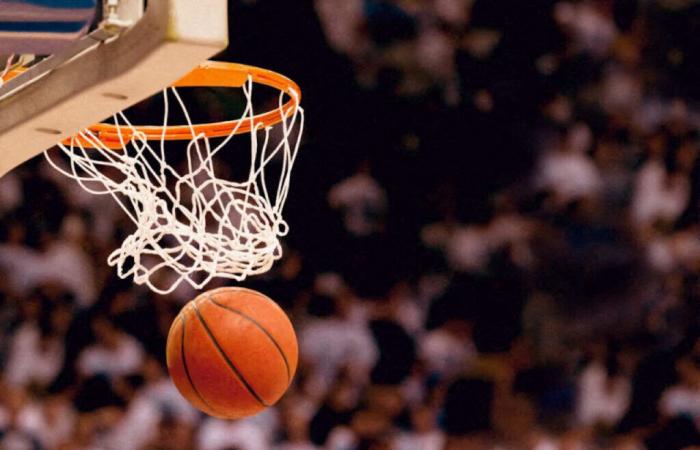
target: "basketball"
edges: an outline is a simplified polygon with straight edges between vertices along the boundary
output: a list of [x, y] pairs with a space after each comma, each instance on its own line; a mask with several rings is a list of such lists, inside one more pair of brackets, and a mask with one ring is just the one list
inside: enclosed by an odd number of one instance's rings
[[245, 288], [221, 288], [201, 294], [183, 308], [172, 324], [167, 341], [167, 366], [172, 380], [179, 391], [192, 405], [209, 415], [221, 418], [234, 419], [255, 415], [278, 401], [289, 387], [297, 368], [298, 348], [295, 332], [287, 316], [277, 304], [263, 294]]

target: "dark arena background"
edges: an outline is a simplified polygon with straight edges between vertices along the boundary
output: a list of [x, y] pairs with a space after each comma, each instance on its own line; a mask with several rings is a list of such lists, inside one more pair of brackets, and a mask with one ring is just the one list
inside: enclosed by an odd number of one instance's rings
[[[133, 227], [111, 198], [88, 195], [37, 157], [0, 179], [0, 449], [17, 450], [691, 450], [700, 446], [700, 2], [687, 0], [231, 0], [230, 48], [217, 58], [269, 68], [292, 77], [303, 89], [307, 124], [285, 213], [292, 232], [284, 239], [285, 255], [270, 272], [241, 283], [274, 298], [292, 318], [300, 341], [300, 363], [295, 382], [277, 406], [246, 420], [226, 421], [201, 415], [180, 397], [167, 376], [164, 350], [168, 329], [178, 310], [197, 293], [184, 287], [165, 297], [118, 278], [104, 261]], [[198, 99], [200, 117], [223, 119], [232, 106], [214, 93]]]

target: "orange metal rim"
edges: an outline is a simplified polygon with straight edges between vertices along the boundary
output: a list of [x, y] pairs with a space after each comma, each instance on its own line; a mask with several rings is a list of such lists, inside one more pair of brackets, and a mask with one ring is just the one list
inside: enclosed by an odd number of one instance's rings
[[[202, 64], [173, 85], [173, 87], [223, 87], [240, 88], [247, 82], [249, 75], [254, 83], [271, 87], [288, 94], [295, 92], [295, 96], [290, 95], [290, 99], [280, 108], [248, 118], [202, 124], [166, 126], [144, 126], [136, 125], [127, 127], [104, 123], [97, 124], [87, 128], [99, 139], [99, 144], [114, 149], [123, 148], [124, 144], [130, 142], [136, 134], [141, 138], [151, 141], [164, 139], [169, 141], [190, 140], [197, 136], [204, 135], [208, 137], [225, 137], [234, 134], [246, 134], [255, 129], [268, 127], [279, 123], [285, 118], [294, 113], [299, 106], [301, 98], [301, 90], [295, 82], [284, 76], [272, 71], [242, 64], [209, 61]], [[96, 142], [83, 134], [64, 141], [64, 145], [80, 145], [84, 147], [94, 147]]]
[[0, 77], [4, 83], [20, 75], [26, 71], [26, 69], [22, 68], [15, 68], [10, 70], [6, 73], [4, 77]]

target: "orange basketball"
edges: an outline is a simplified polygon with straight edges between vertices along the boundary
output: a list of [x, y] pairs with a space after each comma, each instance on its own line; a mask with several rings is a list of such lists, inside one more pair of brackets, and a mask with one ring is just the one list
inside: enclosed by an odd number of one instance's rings
[[255, 291], [241, 288], [222, 288], [203, 293], [184, 307], [171, 326], [167, 342], [167, 364], [172, 380], [181, 394], [195, 407], [210, 415], [222, 418], [233, 419], [254, 415], [277, 402], [288, 388], [296, 370], [298, 358], [298, 347], [295, 332], [288, 318], [281, 308], [269, 298]]

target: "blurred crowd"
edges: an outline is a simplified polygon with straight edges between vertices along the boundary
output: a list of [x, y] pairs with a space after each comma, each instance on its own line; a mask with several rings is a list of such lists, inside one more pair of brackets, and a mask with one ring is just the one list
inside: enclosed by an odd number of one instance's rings
[[[177, 394], [165, 370], [164, 347], [171, 320], [196, 292], [184, 286], [166, 297], [117, 278], [105, 260], [134, 227], [110, 197], [89, 195], [36, 158], [0, 180], [0, 448], [11, 450], [689, 450], [700, 448], [700, 43], [700, 2], [691, 0], [235, 0], [231, 9], [231, 47], [221, 58], [269, 67], [288, 75], [302, 86], [309, 120], [285, 213], [291, 226], [283, 259], [267, 274], [243, 283], [274, 298], [289, 314], [299, 335], [301, 363], [294, 383], [278, 405], [249, 420], [225, 421], [201, 415]], [[212, 103], [208, 109], [214, 120], [228, 108]]]

